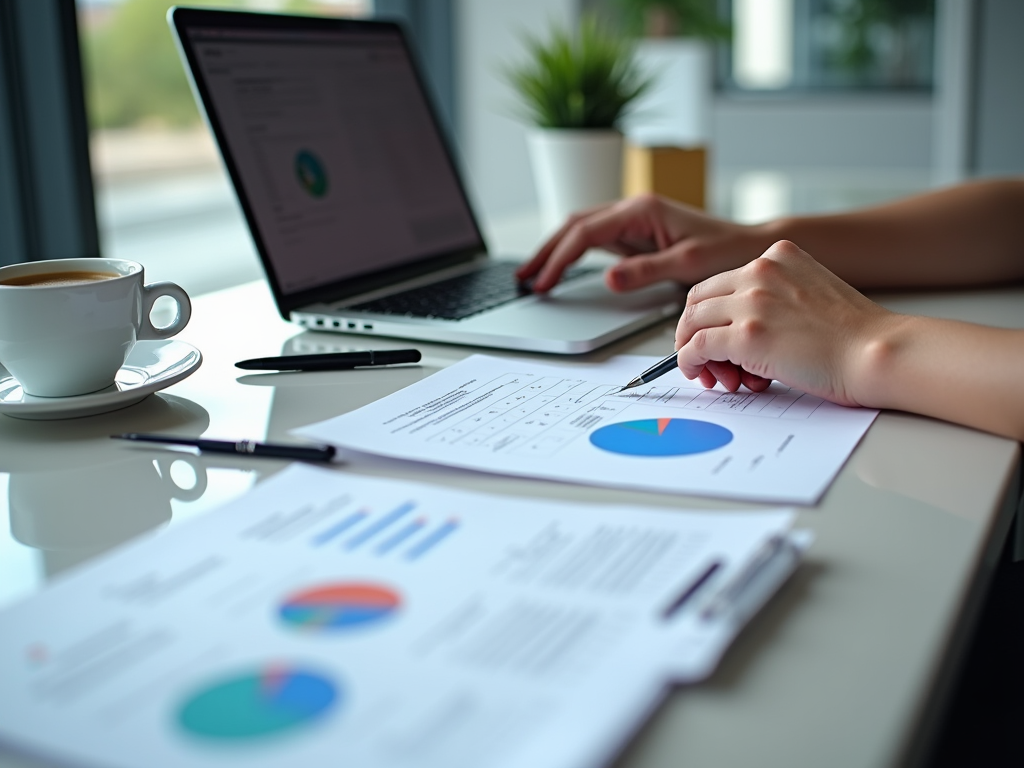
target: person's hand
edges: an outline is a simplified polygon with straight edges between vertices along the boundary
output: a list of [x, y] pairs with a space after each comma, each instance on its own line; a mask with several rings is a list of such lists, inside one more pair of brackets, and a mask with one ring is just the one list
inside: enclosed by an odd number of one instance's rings
[[618, 202], [595, 207], [572, 216], [516, 274], [521, 281], [533, 280], [533, 290], [543, 293], [551, 289], [567, 267], [592, 247], [600, 247], [627, 258], [609, 270], [606, 280], [613, 291], [634, 290], [662, 280], [672, 280], [688, 285], [722, 271], [735, 268], [754, 258], [773, 242], [759, 229], [712, 218], [693, 208], [652, 195], [643, 195]]
[[869, 368], [873, 340], [900, 318], [857, 292], [789, 241], [780, 241], [769, 248], [761, 257], [740, 268], [713, 277], [692, 287], [676, 331], [679, 367], [688, 379], [698, 378], [708, 388], [720, 382], [732, 392], [742, 384], [755, 391], [764, 390], [773, 379], [843, 405], [860, 406], [858, 374]]

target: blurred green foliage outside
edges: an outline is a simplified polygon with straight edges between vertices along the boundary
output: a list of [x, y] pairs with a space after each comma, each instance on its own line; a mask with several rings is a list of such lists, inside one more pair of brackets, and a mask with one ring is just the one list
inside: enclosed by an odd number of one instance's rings
[[[167, 9], [176, 3], [166, 0], [125, 0], [120, 3], [83, 13], [80, 29], [89, 121], [93, 129], [139, 127], [183, 128], [199, 124], [200, 118], [166, 19]], [[279, 12], [337, 15], [345, 6], [319, 3], [314, 0], [289, 0], [280, 4]], [[246, 0], [188, 0], [188, 5], [243, 9], [250, 5]]]

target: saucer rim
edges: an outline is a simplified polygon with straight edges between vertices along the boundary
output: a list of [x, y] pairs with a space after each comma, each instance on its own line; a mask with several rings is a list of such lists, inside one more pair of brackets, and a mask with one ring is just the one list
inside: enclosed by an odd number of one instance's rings
[[[196, 354], [196, 362], [177, 374], [155, 382], [151, 379], [135, 387], [113, 391], [104, 390], [66, 397], [50, 398], [45, 401], [26, 402], [22, 400], [14, 402], [0, 400], [0, 413], [15, 418], [46, 416], [60, 418], [62, 414], [82, 412], [80, 416], [95, 415], [128, 407], [140, 401], [149, 395], [176, 384], [196, 371], [203, 364], [203, 356], [200, 350], [190, 343], [173, 338], [169, 339], [139, 340], [125, 362], [126, 366], [132, 354], [139, 346], [169, 345], [179, 345], [187, 348]], [[0, 368], [6, 375], [0, 377], [0, 382], [15, 378], [5, 368]]]

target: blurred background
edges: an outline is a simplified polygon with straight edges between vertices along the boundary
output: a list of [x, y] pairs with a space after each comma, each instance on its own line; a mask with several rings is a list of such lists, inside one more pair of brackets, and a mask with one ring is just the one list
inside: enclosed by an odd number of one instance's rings
[[[612, 26], [639, 39], [692, 34], [703, 38], [712, 53], [704, 122], [709, 161], [709, 209], [749, 223], [791, 212], [825, 211], [872, 203], [973, 176], [1024, 173], [1024, 97], [1018, 83], [1024, 60], [1018, 41], [1024, 29], [1024, 2], [1011, 0], [634, 0], [356, 0], [221, 0], [216, 6], [266, 11], [362, 17], [378, 14], [405, 19], [486, 232], [498, 234], [535, 214], [537, 206], [524, 137], [501, 68], [523, 55], [523, 35], [554, 23], [575, 24], [583, 13], [598, 13]], [[198, 114], [166, 23], [167, 0], [77, 0], [77, 14], [97, 215], [104, 255], [142, 260], [153, 278], [172, 277], [196, 294], [259, 277], [261, 270], [212, 141]], [[674, 25], [671, 14], [691, 12], [693, 5], [712, 10], [719, 27], [708, 32], [705, 19]]]

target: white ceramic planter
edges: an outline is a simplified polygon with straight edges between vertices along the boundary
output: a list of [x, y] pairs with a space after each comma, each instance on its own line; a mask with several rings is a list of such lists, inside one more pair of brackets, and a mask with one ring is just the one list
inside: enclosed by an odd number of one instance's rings
[[622, 193], [623, 138], [621, 132], [610, 130], [535, 129], [528, 132], [528, 144], [543, 222], [547, 230], [555, 229], [572, 213], [595, 205], [619, 199]]

